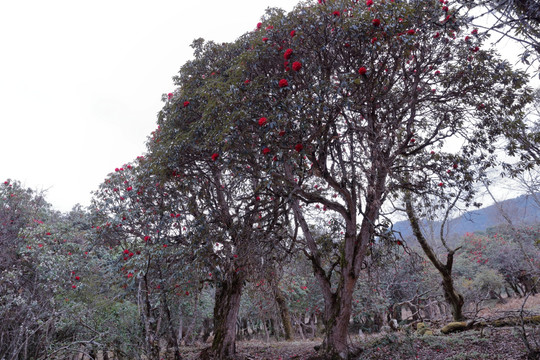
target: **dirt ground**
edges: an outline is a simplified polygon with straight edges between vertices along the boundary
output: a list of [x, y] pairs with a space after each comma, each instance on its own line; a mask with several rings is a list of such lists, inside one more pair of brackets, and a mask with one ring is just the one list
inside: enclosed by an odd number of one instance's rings
[[[524, 344], [514, 328], [493, 328], [482, 330], [472, 330], [460, 333], [445, 335], [439, 334], [420, 336], [413, 333], [394, 333], [367, 337], [362, 340], [358, 338], [351, 339], [355, 347], [362, 349], [356, 359], [405, 360], [413, 359], [440, 360], [466, 360], [487, 359], [516, 360], [527, 359]], [[321, 339], [313, 341], [274, 342], [268, 343], [258, 341], [238, 342], [236, 360], [314, 360], [318, 359], [314, 346], [320, 345]], [[182, 356], [187, 360], [196, 360], [202, 347], [182, 348]], [[540, 341], [540, 333], [536, 333], [536, 341]], [[534, 330], [532, 328], [528, 328], [529, 333]]]
[[[352, 346], [359, 353], [354, 359], [363, 360], [407, 360], [411, 359], [430, 360], [475, 360], [480, 359], [497, 360], [527, 360], [526, 347], [522, 338], [523, 332], [517, 327], [490, 327], [445, 335], [441, 334], [438, 329], [441, 325], [427, 325], [433, 329], [433, 335], [419, 335], [412, 330], [370, 335], [361, 337], [353, 336], [349, 339]], [[237, 343], [237, 353], [236, 360], [323, 360], [318, 357], [314, 347], [321, 344], [322, 339], [285, 342], [241, 341]], [[516, 298], [487, 306], [476, 314], [479, 320], [495, 319], [507, 316], [515, 316], [523, 304], [523, 299]], [[527, 338], [532, 347], [540, 350], [540, 325], [526, 327]], [[540, 314], [540, 293], [527, 300], [525, 308], [529, 314]], [[187, 360], [196, 360], [203, 346], [182, 348], [182, 357]]]

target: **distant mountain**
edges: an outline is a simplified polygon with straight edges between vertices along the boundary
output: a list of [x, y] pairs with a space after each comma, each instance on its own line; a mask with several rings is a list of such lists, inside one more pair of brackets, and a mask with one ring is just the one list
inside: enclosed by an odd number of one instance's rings
[[[524, 224], [540, 223], [540, 207], [533, 200], [530, 195], [523, 195], [518, 197], [500, 202], [499, 205], [493, 205], [483, 208], [469, 211], [458, 217], [453, 219], [448, 222], [448, 239], [456, 238], [460, 238], [466, 233], [478, 232], [485, 231], [487, 228], [506, 223], [506, 221], [500, 212], [498, 206], [502, 207], [515, 225]], [[404, 239], [412, 240], [412, 230], [408, 221], [401, 221], [394, 224], [393, 229], [400, 232]], [[423, 228], [427, 232], [433, 231], [437, 238], [440, 230], [440, 222], [434, 222], [422, 221]]]

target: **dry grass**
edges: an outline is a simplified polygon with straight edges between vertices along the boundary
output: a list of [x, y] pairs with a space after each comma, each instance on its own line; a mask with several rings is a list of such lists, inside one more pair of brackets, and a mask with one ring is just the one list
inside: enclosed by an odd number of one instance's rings
[[[525, 301], [525, 298], [511, 298], [509, 299], [505, 299], [504, 303], [498, 303], [493, 306], [489, 306], [483, 309], [479, 312], [478, 316], [485, 318], [495, 318], [503, 316], [510, 314], [508, 313], [516, 314], [520, 311], [524, 301]], [[536, 294], [536, 295], [528, 297], [524, 309], [528, 312], [540, 314], [540, 294]]]

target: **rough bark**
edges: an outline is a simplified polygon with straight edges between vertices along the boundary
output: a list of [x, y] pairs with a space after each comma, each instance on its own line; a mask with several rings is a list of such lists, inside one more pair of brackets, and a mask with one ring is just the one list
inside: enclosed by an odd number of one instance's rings
[[236, 351], [236, 324], [243, 287], [244, 277], [241, 273], [233, 270], [221, 284], [216, 291], [214, 311], [214, 337], [213, 342], [210, 348], [204, 350], [201, 354], [201, 359], [209, 359], [222, 360], [232, 358]]
[[286, 300], [282, 292], [277, 285], [278, 284], [273, 284], [273, 287], [275, 299], [278, 305], [279, 310], [284, 330], [285, 340], [289, 341], [293, 339], [292, 335], [293, 333], [292, 325], [289, 310], [287, 305]]

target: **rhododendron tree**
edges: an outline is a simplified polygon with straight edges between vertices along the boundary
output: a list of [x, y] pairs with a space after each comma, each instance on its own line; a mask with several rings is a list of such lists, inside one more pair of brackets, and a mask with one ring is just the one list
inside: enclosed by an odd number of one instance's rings
[[[243, 71], [236, 81], [247, 77], [252, 79], [253, 90], [240, 93], [231, 99], [242, 98], [245, 121], [259, 112], [274, 120], [275, 125], [258, 134], [273, 150], [278, 159], [267, 166], [267, 180], [280, 185], [290, 197], [295, 218], [301, 226], [307, 242], [307, 249], [324, 296], [326, 336], [323, 349], [334, 357], [347, 357], [347, 334], [353, 290], [372, 238], [377, 235], [377, 225], [386, 201], [400, 196], [404, 189], [420, 194], [431, 193], [448, 200], [452, 191], [449, 184], [470, 184], [469, 172], [447, 173], [448, 163], [457, 156], [470, 163], [493, 164], [494, 140], [510, 128], [523, 128], [521, 109], [530, 99], [530, 91], [526, 86], [526, 76], [498, 58], [493, 52], [480, 49], [484, 38], [477, 37], [467, 42], [457, 40], [456, 33], [470, 32], [464, 20], [454, 16], [444, 20], [447, 28], [441, 33], [439, 20], [444, 12], [437, 3], [374, 3], [368, 13], [363, 3], [352, 6], [352, 16], [333, 17], [333, 11], [351, 7], [350, 2], [330, 1], [314, 7], [297, 7], [290, 15], [272, 11], [264, 21], [280, 25], [272, 34], [275, 43], [284, 43], [283, 47], [269, 47], [253, 39], [253, 50], [248, 50], [238, 60]], [[307, 205], [317, 204], [328, 209], [344, 233], [333, 238], [343, 249], [335, 266], [327, 266], [321, 260], [321, 250], [314, 238]], [[290, 61], [302, 61], [303, 73], [293, 73], [286, 91], [275, 91], [275, 83], [283, 77], [282, 57]], [[455, 140], [463, 144], [458, 150], [444, 151]], [[337, 288], [333, 288], [329, 280], [334, 275], [340, 279]], [[292, 40], [285, 35], [293, 28], [299, 33]], [[285, 136], [277, 137], [276, 129], [285, 129]], [[433, 148], [440, 150], [436, 156], [430, 154]]]
[[[204, 351], [201, 357], [230, 358], [236, 351], [236, 335], [235, 326], [245, 282], [250, 278], [250, 274], [260, 263], [265, 254], [265, 242], [273, 244], [281, 237], [286, 237], [287, 230], [278, 225], [287, 220], [282, 217], [286, 207], [281, 197], [275, 194], [267, 183], [260, 180], [264, 177], [261, 172], [269, 161], [267, 154], [272, 151], [257, 137], [252, 137], [244, 143], [238, 143], [236, 132], [223, 132], [241, 115], [227, 102], [230, 88], [227, 82], [236, 60], [245, 50], [246, 43], [219, 45], [197, 41], [193, 43], [196, 59], [183, 66], [176, 80], [181, 92], [191, 99], [190, 112], [185, 112], [178, 103], [168, 102], [160, 113], [158, 123], [160, 128], [155, 140], [148, 143], [152, 173], [180, 193], [184, 203], [185, 214], [190, 220], [190, 227], [185, 236], [187, 241], [201, 245], [199, 253], [204, 254], [204, 262], [209, 266], [216, 288], [214, 312], [214, 337], [212, 346]], [[260, 113], [249, 120], [241, 130], [244, 134], [264, 132], [273, 127], [271, 119]], [[248, 89], [252, 83], [246, 84], [244, 78], [237, 86]], [[212, 64], [213, 77], [208, 79], [208, 64]], [[211, 153], [220, 154], [219, 158], [208, 159]]]
[[[466, 21], [455, 14], [446, 13], [438, 2], [375, 2], [367, 4], [336, 0], [321, 2], [316, 6], [299, 5], [289, 14], [273, 9], [263, 17], [262, 26], [273, 31], [247, 33], [234, 43], [218, 45], [197, 40], [194, 44], [196, 59], [185, 64], [175, 82], [179, 87], [175, 92], [191, 100], [190, 111], [185, 111], [180, 103], [168, 101], [159, 117], [160, 132], [148, 143], [157, 168], [163, 175], [177, 174], [186, 182], [199, 215], [228, 237], [222, 248], [238, 249], [238, 261], [247, 261], [235, 236], [241, 228], [246, 239], [267, 237], [270, 224], [264, 221], [271, 206], [291, 209], [295, 221], [302, 229], [306, 254], [311, 262], [325, 302], [323, 317], [325, 328], [324, 353], [331, 358], [348, 358], [347, 330], [351, 314], [353, 293], [372, 241], [382, 230], [380, 219], [389, 200], [399, 199], [404, 190], [416, 195], [431, 194], [444, 202], [451, 200], [456, 186], [471, 194], [472, 175], [494, 164], [495, 140], [511, 129], [524, 129], [522, 109], [531, 98], [524, 73], [514, 70], [493, 52], [481, 48], [485, 37], [477, 36], [463, 41], [456, 34], [470, 33]], [[333, 262], [322, 261], [322, 248], [314, 233], [314, 214], [324, 212], [330, 221], [318, 225], [316, 234], [325, 234], [337, 246]], [[235, 350], [231, 340], [223, 353], [221, 328], [216, 328], [213, 351], [218, 358], [230, 356]], [[447, 171], [457, 158], [464, 164], [481, 164], [472, 170]], [[289, 71], [290, 62], [302, 63], [302, 71]], [[209, 162], [210, 154], [220, 152], [219, 161]], [[215, 313], [216, 327], [225, 314]], [[254, 221], [251, 216], [261, 216], [262, 222]], [[258, 195], [261, 200], [250, 204]], [[259, 125], [262, 116], [268, 120]]]

